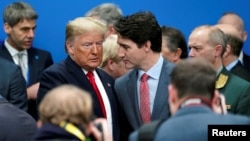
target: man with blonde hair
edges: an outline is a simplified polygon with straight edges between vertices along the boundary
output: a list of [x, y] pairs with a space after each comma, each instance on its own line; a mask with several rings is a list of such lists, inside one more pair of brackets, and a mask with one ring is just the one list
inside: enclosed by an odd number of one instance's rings
[[41, 123], [41, 127], [35, 136], [34, 140], [65, 139], [74, 139], [83, 141], [87, 139], [91, 133], [95, 138], [97, 140], [104, 141], [102, 140], [108, 141], [112, 140], [111, 134], [109, 133], [107, 124], [105, 119], [99, 119], [93, 122], [96, 124], [101, 124], [103, 132], [103, 139], [100, 130], [99, 132], [92, 122], [92, 99], [90, 95], [87, 91], [81, 89], [73, 85], [61, 85], [49, 91], [42, 101], [39, 107], [39, 111]]
[[128, 69], [125, 67], [125, 63], [121, 60], [123, 59], [118, 56], [119, 45], [117, 43], [118, 35], [114, 34], [110, 34], [105, 40], [103, 44], [103, 55], [102, 59], [101, 68], [105, 71], [115, 79], [127, 73], [130, 69]]
[[98, 68], [102, 61], [102, 44], [105, 38], [106, 29], [107, 29], [106, 25], [100, 21], [94, 18], [90, 17], [78, 17], [68, 23], [66, 27], [66, 39], [65, 43], [66, 51], [68, 55], [65, 60], [57, 64], [53, 65], [44, 71], [41, 80], [38, 94], [37, 103], [38, 107], [41, 101], [48, 91], [57, 86], [64, 84], [72, 84], [77, 86], [89, 92], [92, 97], [93, 101], [93, 112], [94, 116], [99, 117], [103, 117], [107, 119], [109, 127], [114, 136], [114, 140], [118, 139], [119, 136], [118, 117], [115, 95], [115, 92], [113, 88], [114, 83], [114, 79], [104, 71], [102, 69]]

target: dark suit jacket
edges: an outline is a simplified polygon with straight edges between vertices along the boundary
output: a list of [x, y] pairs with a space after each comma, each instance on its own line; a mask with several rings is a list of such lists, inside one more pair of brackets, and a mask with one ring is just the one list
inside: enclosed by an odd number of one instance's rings
[[[235, 125], [249, 125], [250, 123], [250, 118], [238, 115], [230, 115], [232, 114], [223, 115], [217, 114], [212, 111], [209, 107], [205, 106], [187, 106], [182, 108], [175, 114], [170, 118], [162, 123], [157, 131], [154, 141], [207, 141], [208, 139], [208, 125], [218, 124], [219, 125], [223, 125], [225, 124], [230, 125], [234, 124]], [[129, 141], [137, 141], [138, 134], [138, 130], [132, 134], [131, 135]]]
[[250, 82], [250, 74], [244, 67], [239, 60], [238, 62], [231, 70], [231, 72], [237, 76], [241, 77], [243, 79], [248, 80], [246, 81]]
[[29, 141], [34, 135], [36, 131], [37, 127], [36, 122], [30, 115], [23, 111], [17, 108], [11, 104], [3, 98], [0, 98], [0, 140], [3, 141]]
[[[139, 106], [138, 102], [137, 85], [138, 71], [136, 68], [125, 75], [115, 80], [115, 89], [120, 108], [119, 109], [119, 115], [120, 115], [119, 119], [121, 136], [121, 140], [127, 141], [130, 133], [138, 128], [143, 125], [142, 119], [141, 119]], [[166, 118], [168, 118], [170, 114], [168, 102], [168, 90], [167, 88], [170, 82], [170, 76], [169, 76], [174, 66], [175, 65], [171, 63], [166, 60], [164, 60], [160, 75], [157, 92], [156, 92], [153, 109], [151, 117], [152, 120], [156, 120]]]
[[[94, 103], [93, 107], [95, 116], [100, 117], [104, 117], [101, 110], [97, 97], [94, 90], [89, 82], [88, 78], [86, 76], [82, 70], [82, 68], [75, 63], [69, 56], [65, 60], [57, 64], [52, 65], [52, 66], [45, 70], [41, 78], [37, 101], [38, 106], [45, 95], [48, 91], [57, 86], [64, 84], [72, 84], [90, 92]], [[115, 96], [114, 98], [115, 94], [113, 87], [114, 81], [112, 77], [110, 76], [104, 71], [98, 68], [96, 70], [102, 82], [108, 96], [110, 102], [112, 113], [113, 128], [114, 140], [117, 141], [119, 136], [119, 132], [117, 114], [117, 106]]]
[[250, 74], [250, 56], [244, 53], [243, 54], [243, 62], [244, 66], [247, 70]]
[[20, 67], [4, 59], [0, 58], [0, 95], [2, 95], [4, 97], [11, 103], [17, 107], [25, 111], [29, 110], [28, 109], [27, 96], [26, 89], [25, 80], [21, 74], [22, 74]]
[[225, 85], [217, 90], [221, 93], [225, 95], [226, 103], [228, 107], [228, 111], [233, 113], [246, 115], [250, 116], [250, 105], [249, 107], [250, 99], [250, 83], [247, 81], [229, 72], [228, 72], [224, 67], [220, 73], [225, 75], [228, 76], [228, 80], [227, 80]]
[[[28, 75], [28, 79], [27, 86], [30, 86], [38, 82], [39, 82], [40, 79], [43, 71], [48, 67], [53, 64], [53, 62], [51, 54], [47, 51], [32, 47], [31, 48], [27, 50], [28, 54], [28, 68], [29, 66]], [[3, 42], [0, 47], [0, 57], [1, 57], [10, 61], [14, 63], [14, 59], [13, 61], [11, 54], [8, 51]], [[36, 101], [34, 100], [29, 100], [28, 105], [28, 113], [30, 113], [35, 119], [39, 118], [37, 116], [36, 104]]]

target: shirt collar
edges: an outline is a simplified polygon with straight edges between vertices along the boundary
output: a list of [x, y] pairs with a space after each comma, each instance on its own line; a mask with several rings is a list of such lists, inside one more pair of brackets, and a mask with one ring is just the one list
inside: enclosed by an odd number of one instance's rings
[[[146, 72], [150, 77], [155, 79], [159, 79], [161, 70], [163, 65], [163, 58], [160, 54], [160, 56], [157, 62], [155, 63], [157, 64], [155, 64]], [[141, 77], [145, 72], [141, 70], [139, 70], [139, 78], [141, 78]]]
[[232, 71], [230, 70], [237, 64], [239, 60], [237, 59], [233, 61], [233, 62], [226, 66], [226, 68], [228, 71]]
[[215, 76], [218, 76], [222, 70], [223, 68], [222, 64], [217, 71], [217, 75]]
[[21, 52], [26, 55], [27, 55], [27, 50], [20, 51], [20, 52], [9, 44], [7, 41], [7, 38], [4, 42], [4, 44], [11, 55], [12, 57]]

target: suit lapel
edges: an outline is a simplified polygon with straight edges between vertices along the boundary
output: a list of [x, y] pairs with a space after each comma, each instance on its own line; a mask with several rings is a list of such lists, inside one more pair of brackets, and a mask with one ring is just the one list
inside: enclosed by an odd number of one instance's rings
[[[168, 106], [167, 101], [168, 103], [168, 90], [167, 86], [169, 85], [170, 81], [170, 76], [169, 76], [172, 70], [172, 68], [168, 67], [167, 62], [164, 60], [160, 76], [157, 90], [154, 102], [153, 110], [152, 115], [152, 120], [156, 119], [160, 119], [159, 118], [162, 112], [167, 112], [165, 111], [164, 111], [164, 107]], [[168, 107], [167, 109], [169, 109]]]
[[7, 49], [4, 45], [4, 42], [3, 42], [0, 49], [0, 57], [1, 57], [10, 61], [14, 63], [14, 61], [11, 55]]
[[103, 117], [103, 115], [101, 109], [99, 108], [100, 106], [98, 102], [98, 99], [93, 88], [89, 82], [88, 78], [87, 77], [82, 70], [80, 66], [79, 66], [68, 56], [66, 60], [66, 67], [68, 71], [73, 77], [72, 81], [71, 83], [78, 86], [79, 87], [87, 91], [91, 94], [93, 101], [93, 105], [94, 113], [95, 113], [97, 117]]
[[238, 62], [231, 70], [232, 73], [236, 73], [234, 74], [240, 73], [240, 72], [243, 67], [240, 61], [238, 61]]
[[113, 82], [108, 81], [103, 72], [98, 68], [97, 67], [96, 71], [100, 79], [107, 94], [110, 100], [112, 96], [110, 95], [113, 94], [113, 88], [112, 90], [113, 86]]
[[90, 84], [87, 77], [86, 76], [82, 70], [80, 66], [79, 66], [74, 62], [72, 61], [74, 60], [70, 60], [72, 59], [68, 56], [66, 60], [66, 63], [67, 69], [71, 75], [72, 75], [76, 82], [74, 83], [76, 84], [80, 85], [78, 86], [85, 89], [86, 90], [92, 92], [90, 93], [94, 93], [94, 90]]
[[[131, 104], [128, 103], [128, 107], [129, 105], [132, 106], [127, 108], [131, 111], [131, 113], [134, 118], [129, 120], [132, 121], [130, 122], [134, 122], [134, 124], [132, 123], [132, 127], [133, 125], [136, 130], [141, 124], [142, 126], [142, 121], [140, 117], [140, 112], [138, 100], [137, 86], [138, 70], [137, 69], [133, 70], [129, 76], [129, 78], [126, 83], [128, 85], [126, 85], [128, 92], [128, 102], [131, 102], [129, 103]], [[136, 107], [134, 108], [131, 107]]]
[[40, 63], [38, 63], [34, 61], [39, 59], [39, 56], [35, 54], [32, 50], [33, 49], [29, 49], [27, 50], [28, 54], [28, 78], [29, 82], [34, 82], [36, 81], [32, 79], [34, 78], [38, 78], [35, 76], [39, 75], [34, 73], [39, 71], [37, 69], [39, 64]]

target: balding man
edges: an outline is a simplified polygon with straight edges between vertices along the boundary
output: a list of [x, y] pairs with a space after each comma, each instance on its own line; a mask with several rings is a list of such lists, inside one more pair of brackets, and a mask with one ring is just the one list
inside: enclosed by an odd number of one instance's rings
[[244, 67], [238, 59], [243, 46], [243, 42], [244, 42], [241, 37], [242, 34], [241, 33], [236, 27], [229, 24], [216, 24], [218, 25], [214, 25], [219, 28], [225, 33], [227, 42], [227, 45], [225, 53], [223, 55], [223, 59], [222, 57], [223, 64], [226, 68], [227, 70], [240, 77], [250, 82], [250, 75], [249, 73]]
[[222, 63], [222, 57], [226, 49], [227, 44], [226, 37], [223, 31], [214, 26], [204, 25], [198, 27], [193, 30], [189, 37], [188, 41], [189, 51], [190, 49], [189, 56], [192, 57], [201, 57], [206, 59], [212, 63], [217, 72], [216, 89], [221, 93], [225, 95], [227, 108], [228, 112], [231, 112], [235, 114], [241, 114], [250, 116], [250, 109], [249, 105], [250, 101], [250, 83], [243, 79], [231, 73], [226, 69]]
[[[237, 28], [237, 29], [241, 34], [241, 38], [243, 41], [244, 43], [247, 39], [247, 33], [244, 28], [244, 22], [243, 20], [237, 13], [233, 12], [225, 12], [225, 14], [224, 12], [218, 21], [218, 24], [229, 24]], [[250, 72], [250, 56], [246, 54], [241, 50], [241, 52], [239, 56], [240, 61], [244, 64], [245, 68]]]

